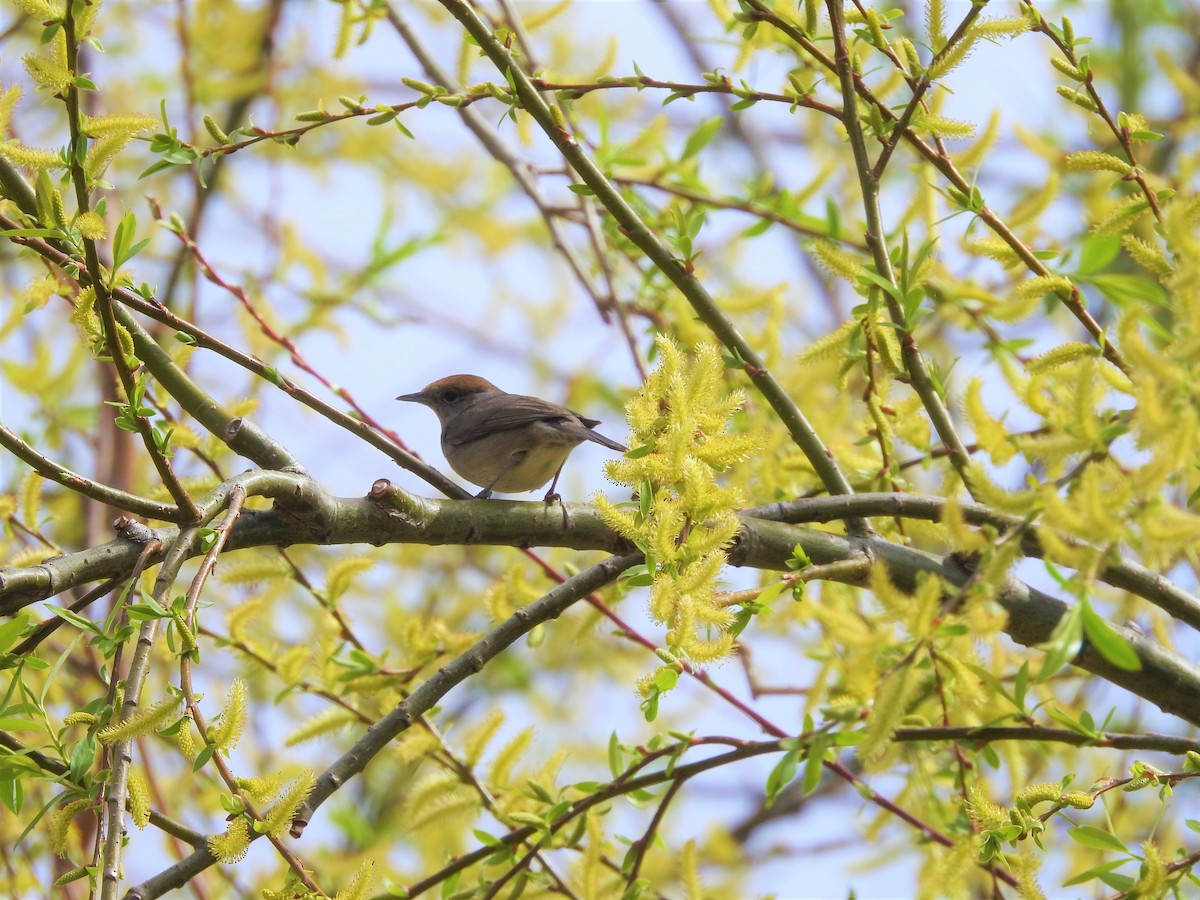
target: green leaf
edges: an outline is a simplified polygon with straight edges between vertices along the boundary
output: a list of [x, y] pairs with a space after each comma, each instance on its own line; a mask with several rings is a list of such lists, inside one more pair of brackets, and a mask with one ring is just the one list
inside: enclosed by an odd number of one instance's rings
[[1055, 628], [1049, 641], [1040, 646], [1045, 650], [1046, 654], [1036, 680], [1044, 683], [1071, 661], [1077, 654], [1082, 644], [1083, 637], [1082, 614], [1082, 604], [1074, 604], [1067, 612]]
[[936, 628], [934, 634], [940, 637], [960, 637], [966, 635], [971, 631], [967, 624], [959, 622], [953, 623], [943, 623]]
[[102, 635], [102, 632], [98, 626], [90, 620], [75, 613], [70, 610], [48, 603], [45, 606], [56, 616], [84, 631], [90, 632], [97, 635]]
[[663, 692], [669, 691], [677, 686], [679, 677], [679, 673], [671, 668], [662, 668], [655, 674], [653, 684], [658, 691]]
[[765, 789], [766, 800], [765, 805], [768, 809], [773, 805], [779, 794], [797, 775], [800, 750], [793, 749], [784, 754], [767, 778]]
[[903, 298], [897, 285], [880, 275], [870, 266], [865, 266], [859, 273], [860, 279], [867, 281], [877, 286], [899, 303], [903, 304]]
[[1096, 732], [1082, 721], [1074, 719], [1064, 712], [1054, 706], [1046, 707], [1047, 713], [1051, 718], [1070, 730], [1081, 735], [1097, 740], [1102, 736]]
[[129, 618], [133, 621], [143, 621], [170, 618], [172, 614], [151, 598], [147, 598], [147, 602], [132, 605], [128, 607]]
[[215, 745], [208, 745], [199, 752], [193, 764], [193, 772], [198, 772], [209, 762], [216, 751]]
[[1119, 873], [1112, 872], [1099, 875], [1100, 880], [1107, 886], [1123, 894], [1128, 894], [1136, 883], [1135, 879], [1131, 876], [1127, 876]]
[[775, 223], [770, 219], [765, 218], [760, 220], [753, 225], [744, 230], [740, 235], [747, 238], [755, 237], [767, 231]]
[[780, 580], [773, 583], [767, 586], [761, 590], [755, 600], [758, 605], [763, 606], [768, 605], [790, 587], [788, 582]]
[[1082, 616], [1083, 630], [1088, 640], [1108, 663], [1126, 671], [1139, 671], [1142, 667], [1141, 662], [1132, 644], [1106, 620], [1094, 611], [1086, 600], [1082, 605]]
[[730, 636], [736, 638], [743, 632], [748, 625], [750, 621], [758, 611], [757, 604], [751, 604], [742, 609], [736, 614], [733, 622], [729, 627], [728, 632]]
[[1022, 664], [1015, 677], [1012, 697], [1016, 706], [1023, 712], [1025, 705], [1025, 700], [1029, 679], [1029, 665], [1026, 659]]
[[130, 251], [136, 231], [136, 215], [131, 211], [125, 213], [114, 232], [112, 248], [113, 252], [113, 270], [119, 269], [124, 262], [130, 258]]
[[472, 833], [483, 845], [491, 847], [499, 846], [503, 846], [502, 841], [494, 836], [485, 831], [478, 829], [473, 829]]
[[1078, 276], [1090, 275], [1101, 270], [1114, 260], [1121, 250], [1121, 242], [1120, 235], [1114, 235], [1106, 237], [1098, 237], [1088, 235], [1081, 241], [1079, 262], [1074, 274]]
[[84, 784], [95, 760], [97, 748], [95, 739], [91, 735], [87, 735], [75, 745], [72, 751], [69, 764], [70, 777], [77, 783]]
[[660, 695], [658, 691], [654, 691], [649, 696], [644, 699], [640, 705], [646, 722], [652, 722], [657, 718]]
[[60, 238], [63, 233], [57, 229], [37, 228], [16, 228], [10, 229], [0, 230], [0, 237], [39, 237]]
[[43, 728], [43, 722], [39, 720], [28, 719], [15, 716], [0, 716], [0, 730], [7, 731], [40, 730]]
[[590, 185], [576, 183], [574, 184], [568, 185], [568, 190], [574, 193], [585, 196], [595, 196], [595, 191]]
[[1093, 285], [1105, 295], [1110, 301], [1119, 306], [1127, 305], [1135, 300], [1162, 307], [1167, 305], [1167, 295], [1162, 286], [1155, 281], [1138, 275], [1128, 274], [1100, 274], [1081, 279], [1084, 283]]
[[798, 543], [793, 546], [792, 556], [787, 562], [788, 568], [794, 570], [801, 570], [807, 568], [812, 565], [812, 561], [801, 544]]
[[608, 762], [610, 771], [614, 778], [618, 777], [624, 772], [624, 764], [622, 750], [615, 730], [610, 736], [608, 744]]
[[199, 528], [197, 533], [199, 548], [202, 552], [206, 552], [215, 545], [218, 533], [215, 529], [209, 528]]
[[6, 651], [22, 634], [25, 628], [32, 620], [32, 616], [27, 612], [22, 611], [9, 620], [0, 624], [0, 652]]
[[826, 735], [819, 735], [813, 739], [805, 760], [804, 773], [802, 783], [802, 792], [806, 796], [812, 793], [819, 785], [821, 776], [824, 770], [823, 764], [825, 756], [825, 751], [828, 741]]
[[698, 154], [712, 139], [719, 131], [724, 122], [723, 117], [717, 116], [702, 121], [687, 139], [681, 159], [686, 160]]
[[20, 835], [17, 836], [14, 842], [14, 846], [22, 846], [25, 839], [34, 828], [43, 816], [53, 807], [57, 805], [60, 798], [59, 796], [52, 796], [32, 818], [28, 823]]
[[1088, 825], [1082, 825], [1070, 829], [1068, 833], [1077, 843], [1090, 848], [1104, 851], [1115, 852], [1132, 855], [1128, 848], [1117, 838], [1108, 832], [1096, 827]]

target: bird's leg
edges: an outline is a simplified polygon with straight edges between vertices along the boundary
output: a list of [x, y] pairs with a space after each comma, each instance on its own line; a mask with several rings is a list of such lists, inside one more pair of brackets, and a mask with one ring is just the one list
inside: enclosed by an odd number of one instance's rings
[[544, 503], [548, 504], [556, 502], [561, 503], [561, 497], [556, 491], [556, 486], [563, 467], [565, 462], [560, 465], [554, 476], [548, 491], [544, 498]]
[[561, 464], [556, 472], [551, 484], [550, 488], [544, 498], [544, 504], [551, 504], [556, 502], [560, 505], [562, 512], [564, 532], [568, 526], [568, 516], [567, 511], [561, 497], [556, 491], [557, 482], [565, 462], [565, 458], [563, 464]]
[[493, 492], [493, 486], [498, 483], [501, 479], [513, 469], [524, 461], [527, 455], [527, 451], [523, 450], [518, 450], [511, 455], [509, 461], [485, 487], [479, 493], [475, 495], [475, 499], [487, 499], [491, 497]]

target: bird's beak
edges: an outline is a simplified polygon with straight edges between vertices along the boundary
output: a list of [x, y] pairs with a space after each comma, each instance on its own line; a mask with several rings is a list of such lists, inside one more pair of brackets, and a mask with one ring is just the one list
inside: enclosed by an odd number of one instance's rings
[[399, 401], [410, 402], [425, 403], [426, 399], [422, 393], [411, 393], [397, 396], [395, 399]]

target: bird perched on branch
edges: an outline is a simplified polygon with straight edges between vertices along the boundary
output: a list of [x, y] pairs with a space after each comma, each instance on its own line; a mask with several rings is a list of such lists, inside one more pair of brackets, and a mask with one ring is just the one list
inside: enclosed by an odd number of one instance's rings
[[626, 447], [592, 430], [600, 421], [587, 418], [563, 406], [531, 396], [506, 393], [482, 377], [462, 373], [438, 379], [415, 393], [400, 395], [397, 400], [419, 403], [433, 410], [441, 422], [441, 448], [451, 468], [462, 477], [483, 488], [476, 498], [489, 498], [493, 492], [514, 493], [532, 491], [551, 481], [545, 500], [548, 504], [560, 499], [555, 488], [565, 460], [575, 447], [588, 440], [624, 454]]

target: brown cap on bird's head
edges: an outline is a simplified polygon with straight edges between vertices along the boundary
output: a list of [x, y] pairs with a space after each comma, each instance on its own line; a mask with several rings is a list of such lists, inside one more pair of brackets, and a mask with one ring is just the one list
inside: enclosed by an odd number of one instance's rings
[[452, 402], [459, 397], [492, 392], [503, 393], [501, 389], [482, 377], [469, 374], [456, 374], [439, 379], [425, 386], [421, 391], [398, 396], [397, 400], [419, 403], [423, 405], [430, 405], [431, 400], [447, 400]]

